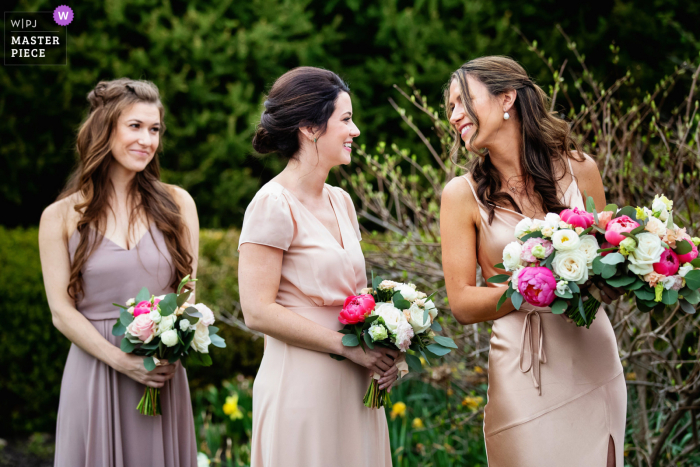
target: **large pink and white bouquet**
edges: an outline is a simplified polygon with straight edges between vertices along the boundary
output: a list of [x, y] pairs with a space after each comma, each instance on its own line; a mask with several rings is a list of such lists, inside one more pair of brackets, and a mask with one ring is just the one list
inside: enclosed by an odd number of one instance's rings
[[[339, 332], [345, 334], [342, 341], [345, 346], [351, 347], [360, 346], [364, 349], [379, 346], [398, 350], [402, 353], [396, 362], [402, 377], [409, 372], [409, 368], [418, 371], [422, 368], [420, 357], [406, 352], [409, 350], [422, 355], [427, 363], [429, 357], [437, 358], [445, 355], [457, 347], [453, 340], [447, 337], [435, 334], [443, 329], [435, 319], [438, 315], [438, 311], [430, 296], [417, 290], [414, 284], [396, 282], [373, 277], [372, 288], [363, 289], [358, 296], [351, 296], [347, 298], [338, 318], [344, 326]], [[391, 403], [387, 390], [379, 390], [378, 381], [381, 375], [375, 374], [364, 397], [364, 405], [370, 408], [378, 408]], [[344, 357], [330, 355], [340, 361]]]
[[555, 315], [564, 313], [579, 326], [590, 326], [600, 305], [600, 300], [596, 289], [592, 288], [589, 294], [582, 293], [579, 286], [591, 279], [601, 280], [609, 285], [635, 295], [638, 307], [643, 311], [679, 303], [684, 312], [693, 313], [700, 298], [700, 275], [697, 245], [700, 239], [694, 239], [672, 221], [672, 201], [657, 195], [651, 208], [618, 207], [610, 204], [600, 213], [596, 212], [592, 198], [588, 197], [586, 212], [577, 208], [563, 210], [560, 214], [548, 213], [543, 220], [526, 218], [516, 226], [515, 235], [518, 240], [507, 245], [503, 253], [503, 262], [495, 266], [511, 273], [493, 276], [487, 280], [493, 283], [511, 282], [497, 304], [498, 309], [508, 297], [518, 310], [524, 301], [538, 307], [550, 307]]
[[[188, 275], [180, 282], [177, 292], [156, 297], [150, 294], [147, 288], [142, 288], [135, 298], [129, 299], [125, 305], [112, 304], [122, 309], [120, 316], [111, 333], [116, 336], [124, 335], [121, 344], [121, 350], [127, 353], [144, 356], [144, 367], [151, 372], [156, 366], [174, 362], [185, 358], [188, 364], [208, 366], [213, 363], [209, 354], [209, 345], [225, 348], [226, 344], [223, 338], [217, 335], [218, 328], [213, 326], [215, 319], [212, 310], [202, 303], [191, 305], [186, 303], [192, 291], [182, 288], [191, 280]], [[153, 416], [161, 414], [160, 392], [158, 388], [146, 387], [144, 394], [137, 408], [141, 414]]]

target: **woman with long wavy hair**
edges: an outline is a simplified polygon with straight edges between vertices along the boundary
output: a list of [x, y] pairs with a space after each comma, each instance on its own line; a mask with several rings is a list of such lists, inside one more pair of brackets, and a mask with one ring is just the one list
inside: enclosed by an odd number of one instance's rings
[[[549, 98], [512, 58], [493, 56], [470, 60], [453, 73], [445, 97], [447, 113], [455, 134], [455, 154], [461, 144], [477, 155], [468, 174], [450, 181], [442, 193], [441, 218], [442, 252], [447, 294], [454, 317], [463, 325], [493, 320], [490, 344], [488, 402], [485, 410], [484, 431], [490, 467], [622, 466], [626, 410], [626, 388], [613, 329], [606, 313], [600, 310], [590, 329], [580, 328], [551, 313], [551, 309], [524, 304], [516, 311], [509, 299], [497, 311], [496, 306], [505, 284], [486, 284], [490, 287], [476, 289], [477, 262], [485, 279], [501, 272], [493, 266], [501, 262], [503, 248], [514, 239], [514, 227], [525, 217], [536, 218], [571, 207], [584, 208], [582, 192], [592, 196], [599, 213], [606, 206], [603, 186], [596, 163], [577, 148], [567, 123], [551, 112]], [[601, 297], [608, 303], [620, 293], [601, 285]]]
[[[88, 95], [90, 110], [78, 133], [76, 147], [79, 159], [77, 168], [59, 199], [45, 209], [40, 221], [39, 242], [44, 281], [54, 326], [72, 342], [62, 381], [56, 433], [55, 465], [69, 467], [109, 466], [114, 467], [190, 467], [196, 465], [196, 441], [187, 375], [179, 363], [160, 366], [149, 372], [144, 367], [143, 358], [122, 352], [119, 346], [121, 338], [111, 334], [120, 311], [111, 303], [124, 303], [145, 285], [155, 296], [172, 292], [185, 275], [195, 276], [197, 264], [198, 222], [194, 201], [184, 189], [161, 183], [158, 154], [162, 149], [164, 109], [156, 86], [146, 81], [119, 79], [100, 82]], [[142, 416], [136, 408], [143, 393], [144, 385], [161, 389], [162, 416]]]

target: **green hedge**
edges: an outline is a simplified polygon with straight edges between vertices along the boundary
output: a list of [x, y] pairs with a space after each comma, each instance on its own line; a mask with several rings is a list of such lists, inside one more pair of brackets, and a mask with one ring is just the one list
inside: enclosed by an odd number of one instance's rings
[[[54, 328], [45, 295], [38, 248], [38, 229], [7, 229], [0, 226], [0, 314], [4, 319], [0, 328], [0, 419], [0, 437], [36, 432], [54, 432], [61, 380], [70, 342]], [[216, 310], [232, 310], [232, 300], [237, 300], [237, 232], [208, 231], [204, 229], [201, 233], [199, 300], [209, 304]], [[193, 389], [211, 384], [216, 384], [239, 373], [254, 375], [262, 355], [262, 339], [252, 340], [250, 335], [238, 329], [220, 323], [221, 333], [228, 343], [227, 349], [213, 349], [214, 367], [188, 369]]]

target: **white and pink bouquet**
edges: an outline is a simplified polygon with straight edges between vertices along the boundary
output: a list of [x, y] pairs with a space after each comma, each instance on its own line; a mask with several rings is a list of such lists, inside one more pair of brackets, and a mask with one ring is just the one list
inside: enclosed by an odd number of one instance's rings
[[673, 223], [671, 212], [672, 202], [658, 194], [651, 208], [635, 208], [628, 206], [618, 210], [616, 205], [608, 205], [602, 213], [596, 212], [592, 198], [587, 197], [587, 211], [576, 208], [563, 210], [560, 214], [548, 213], [543, 220], [526, 218], [516, 226], [515, 235], [518, 240], [507, 245], [503, 253], [503, 262], [495, 266], [511, 273], [493, 276], [487, 280], [493, 283], [511, 282], [497, 304], [498, 309], [508, 297], [518, 310], [524, 301], [538, 307], [550, 307], [555, 314], [565, 314], [579, 326], [590, 326], [600, 305], [600, 297], [596, 288], [592, 286], [588, 294], [582, 292], [579, 286], [590, 280], [601, 280], [608, 285], [636, 296], [638, 308], [643, 311], [678, 303], [687, 313], [693, 313], [700, 298], [700, 275], [697, 245], [700, 239], [693, 239], [682, 229]]
[[[358, 296], [351, 296], [347, 298], [338, 318], [344, 326], [339, 332], [345, 334], [342, 341], [345, 346], [352, 347], [359, 346], [374, 349], [375, 345], [398, 350], [402, 352], [396, 363], [402, 376], [408, 373], [410, 368], [418, 372], [422, 367], [420, 357], [406, 352], [409, 350], [422, 355], [427, 363], [429, 357], [437, 358], [445, 355], [457, 347], [453, 340], [447, 337], [435, 334], [443, 329], [435, 319], [438, 315], [438, 311], [430, 296], [417, 290], [414, 284], [396, 282], [373, 277], [372, 288], [363, 289]], [[379, 390], [377, 381], [381, 376], [375, 373], [364, 398], [364, 405], [370, 408], [378, 408], [391, 403], [387, 390]], [[344, 357], [330, 355], [340, 361]]]
[[[135, 298], [129, 299], [125, 305], [112, 304], [122, 309], [120, 316], [111, 333], [116, 336], [124, 335], [120, 346], [122, 351], [145, 357], [144, 366], [150, 372], [159, 365], [171, 364], [185, 358], [188, 364], [208, 366], [213, 363], [209, 354], [209, 345], [225, 348], [226, 344], [223, 338], [217, 335], [218, 328], [213, 326], [215, 319], [212, 310], [202, 303], [188, 306], [187, 301], [192, 291], [183, 288], [186, 283], [192, 281], [188, 275], [180, 282], [177, 292], [156, 297], [150, 294], [147, 288], [142, 288]], [[146, 387], [144, 394], [137, 408], [141, 414], [153, 416], [161, 414], [160, 392], [158, 388]]]

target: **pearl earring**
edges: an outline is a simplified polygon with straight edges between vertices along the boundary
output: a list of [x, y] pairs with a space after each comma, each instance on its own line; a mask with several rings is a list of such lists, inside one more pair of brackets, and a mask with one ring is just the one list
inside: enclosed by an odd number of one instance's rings
[[511, 117], [510, 116], [508, 112], [504, 112], [503, 118], [505, 119], [503, 120], [507, 120]]

